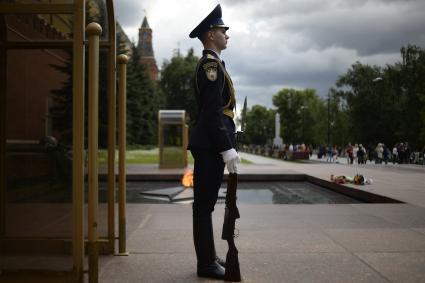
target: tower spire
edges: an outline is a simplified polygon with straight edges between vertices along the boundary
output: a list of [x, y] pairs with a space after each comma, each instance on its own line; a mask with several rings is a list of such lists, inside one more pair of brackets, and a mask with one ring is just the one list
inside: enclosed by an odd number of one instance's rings
[[139, 39], [137, 47], [141, 56], [141, 63], [146, 66], [149, 73], [151, 79], [155, 81], [158, 79], [158, 69], [154, 55], [152, 44], [152, 30], [149, 25], [146, 14], [148, 13], [144, 10], [145, 15], [141, 26], [139, 29]]
[[141, 28], [150, 28], [150, 27], [147, 20], [147, 12], [145, 8], [144, 11], [144, 18], [142, 23]]

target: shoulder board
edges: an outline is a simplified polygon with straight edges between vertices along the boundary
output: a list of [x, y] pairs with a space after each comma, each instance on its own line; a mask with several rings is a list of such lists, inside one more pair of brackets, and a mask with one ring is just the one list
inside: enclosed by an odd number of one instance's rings
[[209, 68], [213, 68], [217, 69], [218, 65], [218, 63], [216, 62], [207, 62], [203, 64], [203, 68], [206, 70]]

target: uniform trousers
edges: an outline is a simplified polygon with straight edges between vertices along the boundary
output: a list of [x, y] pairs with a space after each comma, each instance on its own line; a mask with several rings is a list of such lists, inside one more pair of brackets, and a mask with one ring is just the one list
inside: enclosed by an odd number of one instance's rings
[[225, 164], [220, 153], [202, 149], [191, 149], [191, 152], [194, 158], [194, 191], [193, 214], [193, 218], [206, 217], [211, 216], [218, 198], [218, 194], [223, 178]]

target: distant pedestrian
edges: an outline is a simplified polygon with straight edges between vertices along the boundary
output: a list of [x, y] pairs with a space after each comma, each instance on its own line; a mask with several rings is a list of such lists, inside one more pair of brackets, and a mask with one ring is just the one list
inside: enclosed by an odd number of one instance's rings
[[410, 163], [411, 151], [411, 149], [408, 143], [409, 142], [405, 142], [405, 160], [406, 162], [404, 163]]
[[398, 160], [398, 154], [397, 145], [395, 145], [392, 150], [392, 161], [394, 165]]
[[405, 148], [404, 143], [399, 143], [398, 148], [398, 160], [400, 164], [404, 163], [405, 161]]
[[357, 152], [358, 163], [361, 164], [365, 163], [365, 150], [362, 144], [359, 144], [359, 148]]
[[326, 162], [333, 162], [333, 154], [331, 145], [329, 144], [327, 147], [327, 154], [326, 152], [327, 157]]
[[374, 160], [376, 156], [375, 151], [375, 147], [371, 144], [369, 144], [367, 148], [367, 158], [371, 163], [372, 161], [373, 160]]
[[385, 164], [387, 164], [390, 158], [390, 154], [391, 154], [389, 149], [388, 148], [384, 143], [383, 145], [383, 160]]
[[359, 148], [358, 149], [358, 144], [355, 144], [353, 148], [353, 161], [354, 163], [358, 163], [357, 157], [357, 153]]
[[353, 164], [353, 146], [349, 143], [346, 149], [347, 159], [347, 163], [349, 164]]
[[383, 151], [384, 153], [383, 147], [381, 143], [378, 143], [377, 147], [375, 149], [376, 155], [375, 164], [381, 164], [383, 159]]
[[339, 163], [338, 158], [338, 150], [336, 145], [334, 145], [332, 150], [333, 156], [333, 162], [338, 163]]

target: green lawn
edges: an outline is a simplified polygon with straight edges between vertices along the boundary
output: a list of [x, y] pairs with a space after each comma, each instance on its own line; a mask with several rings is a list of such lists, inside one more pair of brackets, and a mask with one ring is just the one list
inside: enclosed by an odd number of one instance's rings
[[[133, 150], [126, 150], [126, 164], [158, 164], [159, 160], [159, 152], [158, 148], [154, 148], [156, 149], [146, 150], [139, 149]], [[107, 150], [99, 150], [99, 164], [107, 164]], [[193, 158], [190, 152], [188, 150], [188, 163], [193, 165]], [[249, 160], [242, 159], [242, 164], [251, 164]], [[118, 162], [118, 149], [115, 153], [116, 163]]]

